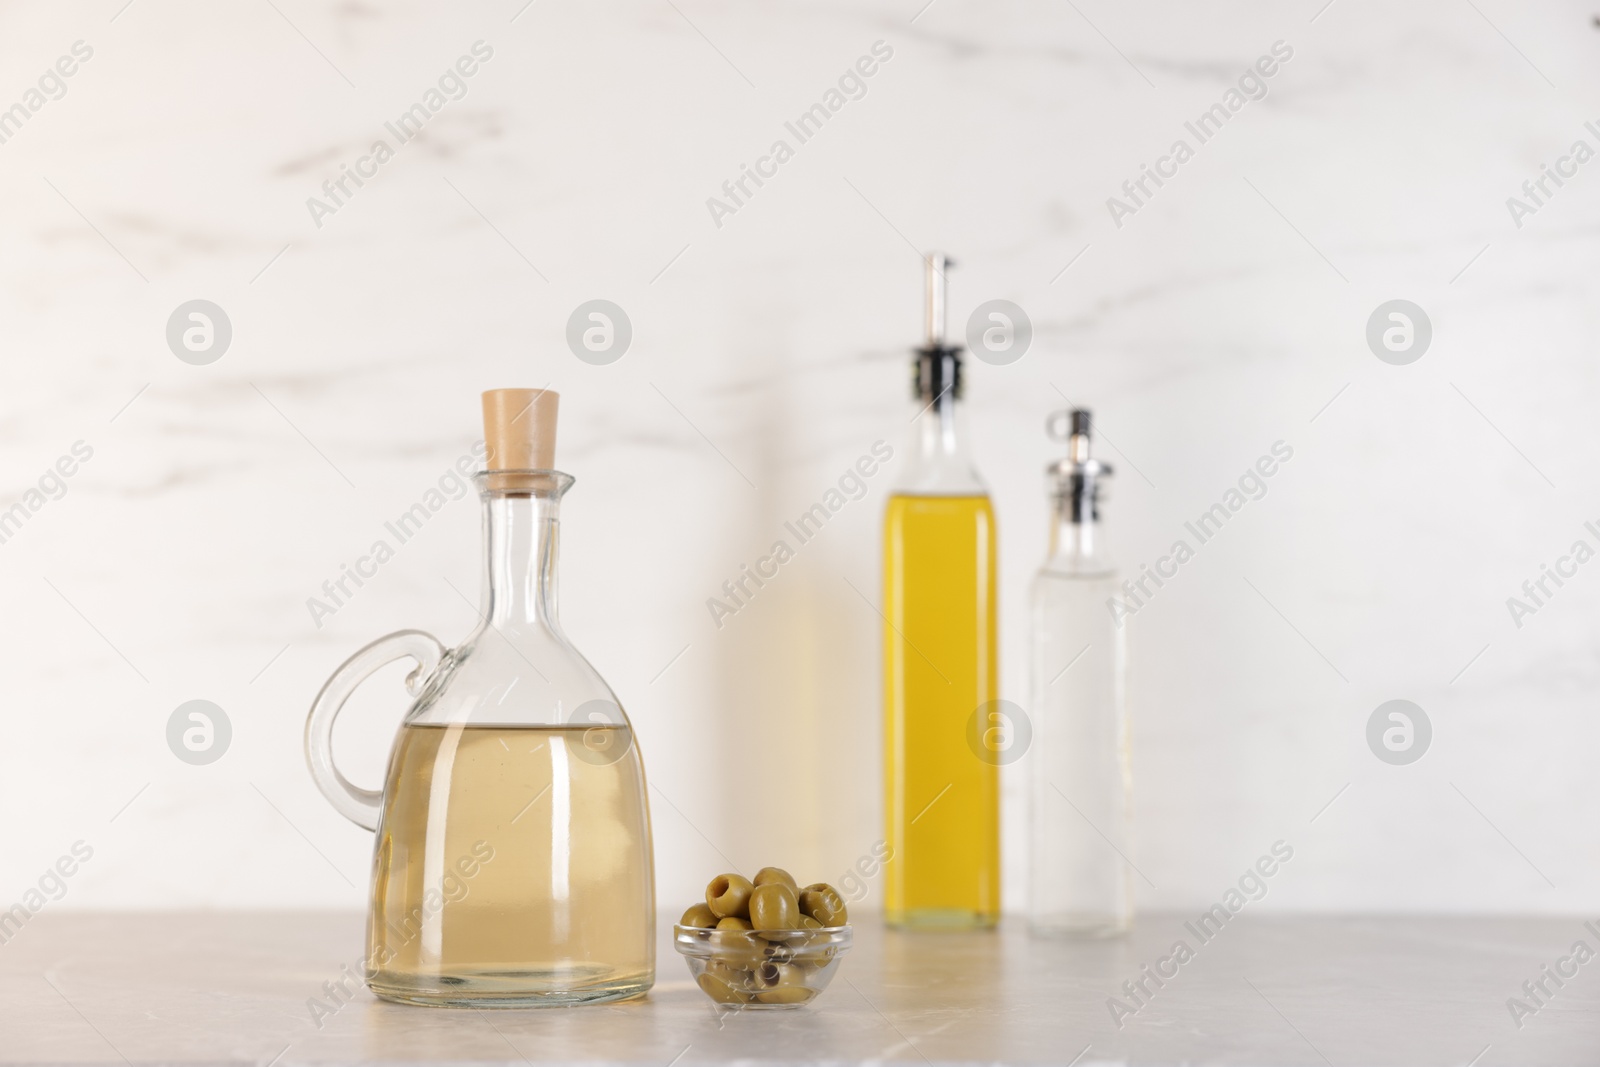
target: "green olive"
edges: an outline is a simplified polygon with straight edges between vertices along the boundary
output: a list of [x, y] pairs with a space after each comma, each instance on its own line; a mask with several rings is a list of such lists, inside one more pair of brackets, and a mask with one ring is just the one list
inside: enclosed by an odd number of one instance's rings
[[754, 887], [750, 881], [737, 874], [723, 874], [715, 878], [708, 884], [706, 892], [706, 904], [719, 918], [728, 916], [747, 917], [750, 897]]
[[787, 943], [787, 939], [774, 939], [768, 941], [762, 962], [785, 963], [785, 964], [793, 962], [796, 956], [796, 951]]
[[826, 968], [836, 960], [837, 949], [834, 945], [819, 947], [802, 947], [795, 952], [795, 964], [809, 972], [819, 971]]
[[761, 1003], [772, 1004], [798, 1004], [807, 1002], [815, 995], [815, 991], [803, 985], [783, 985], [755, 994], [755, 1000]]
[[718, 916], [705, 904], [695, 904], [684, 912], [679, 925], [686, 927], [709, 929], [715, 927], [718, 922]]
[[752, 881], [753, 885], [758, 888], [769, 883], [784, 883], [798, 896], [800, 888], [791, 874], [782, 868], [774, 867], [765, 867], [759, 870]]
[[[770, 946], [763, 938], [751, 934], [748, 920], [730, 917], [720, 922], [716, 932], [711, 935], [712, 954], [714, 959], [736, 968], [749, 969], [757, 967], [770, 956]], [[723, 927], [722, 923], [737, 924]]]
[[785, 939], [785, 946], [791, 958], [797, 953], [809, 951], [808, 947], [815, 938], [811, 932], [821, 930], [823, 925], [811, 916], [802, 914], [795, 926], [795, 930], [800, 932], [793, 933]]
[[848, 921], [847, 908], [840, 894], [831, 886], [825, 883], [815, 883], [802, 890], [799, 896], [799, 903], [801, 911], [815, 919], [825, 928], [845, 925]]
[[789, 963], [769, 961], [756, 968], [753, 974], [753, 985], [756, 990], [768, 990], [784, 985], [804, 984], [805, 975], [800, 969]]
[[716, 930], [747, 931], [753, 929], [749, 920], [736, 916], [725, 916], [718, 920], [715, 926]]
[[730, 979], [730, 973], [709, 968], [696, 979], [699, 985], [716, 1003], [741, 1004], [749, 1003], [752, 998], [751, 994], [739, 988], [735, 982]]
[[706, 962], [705, 972], [721, 979], [737, 990], [754, 993], [759, 986], [750, 967], [741, 966], [720, 958], [714, 958]]
[[814, 991], [805, 985], [806, 972], [794, 965], [786, 963], [769, 962], [756, 969], [753, 976], [756, 999], [763, 1003], [802, 1003], [814, 996]]
[[791, 931], [796, 928], [800, 915], [799, 905], [795, 894], [789, 886], [780, 882], [772, 882], [755, 888], [749, 900], [749, 913], [752, 927], [759, 932]]

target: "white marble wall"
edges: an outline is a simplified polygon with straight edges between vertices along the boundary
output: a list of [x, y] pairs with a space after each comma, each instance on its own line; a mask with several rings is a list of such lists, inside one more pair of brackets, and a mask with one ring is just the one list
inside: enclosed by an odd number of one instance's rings
[[[1276, 440], [1295, 457], [1132, 621], [1141, 906], [1190, 908], [1215, 899], [1277, 838], [1297, 849], [1263, 909], [1592, 911], [1600, 894], [1596, 626], [1600, 564], [1586, 566], [1517, 629], [1505, 601], [1600, 517], [1593, 336], [1600, 163], [1587, 164], [1518, 228], [1505, 201], [1600, 119], [1599, 37], [1590, 5], [1299, 0], [1289, 3], [797, 2], [204, 3], [104, 0], [0, 8], [0, 108], [9, 106], [80, 39], [94, 53], [0, 150], [0, 506], [9, 506], [80, 439], [94, 455], [0, 550], [6, 730], [0, 749], [0, 905], [16, 900], [78, 839], [95, 849], [56, 908], [360, 906], [371, 842], [316, 794], [300, 756], [303, 714], [326, 674], [365, 641], [400, 626], [466, 634], [479, 564], [475, 505], [453, 503], [320, 630], [304, 603], [473, 442], [481, 388], [548, 384], [564, 394], [561, 465], [579, 478], [566, 512], [563, 618], [627, 703], [649, 762], [662, 901], [687, 901], [716, 868], [782, 862], [807, 877], [834, 877], [879, 838], [878, 618], [850, 586], [876, 597], [880, 510], [894, 467], [720, 632], [703, 601], [876, 440], [907, 431], [907, 351], [919, 332], [919, 248], [951, 251], [955, 320], [996, 296], [1028, 309], [1036, 340], [1020, 363], [970, 369], [971, 427], [1001, 524], [1004, 696], [1026, 703], [1025, 585], [1044, 548], [1043, 419], [1068, 396], [1095, 405], [1121, 474], [1110, 510], [1122, 560], [1152, 562]], [[880, 39], [894, 56], [738, 213], [715, 225], [704, 203]], [[318, 228], [305, 205], [479, 39], [494, 49], [466, 89]], [[1294, 56], [1144, 207], [1117, 227], [1105, 203], [1280, 40]], [[375, 782], [399, 704], [398, 667], [361, 694], [336, 740], [356, 776]], [[636, 330], [631, 351], [610, 367], [578, 362], [562, 340], [569, 312], [596, 296], [624, 306]], [[1369, 313], [1394, 297], [1418, 302], [1435, 325], [1431, 349], [1408, 367], [1380, 363], [1363, 339]], [[199, 697], [225, 708], [235, 735], [221, 761], [193, 768], [172, 757], [163, 730], [176, 705]], [[168, 315], [195, 297], [216, 301], [234, 324], [230, 350], [206, 367], [179, 362], [163, 339]], [[1421, 762], [1393, 768], [1367, 750], [1367, 717], [1393, 697], [1424, 707], [1435, 735]], [[1007, 905], [1022, 906], [1020, 764], [1006, 778]]]

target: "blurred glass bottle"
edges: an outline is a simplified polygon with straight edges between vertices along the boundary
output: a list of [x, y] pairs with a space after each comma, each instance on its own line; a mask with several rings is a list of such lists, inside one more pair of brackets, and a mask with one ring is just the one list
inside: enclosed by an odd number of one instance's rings
[[1111, 468], [1091, 455], [1091, 415], [1086, 409], [1055, 413], [1046, 425], [1051, 437], [1068, 441], [1068, 457], [1047, 467], [1053, 510], [1049, 554], [1034, 580], [1031, 595], [1032, 779], [1030, 785], [1030, 924], [1035, 932], [1098, 937], [1121, 934], [1132, 926], [1133, 902], [1128, 851], [1131, 813], [1131, 776], [1125, 694], [1125, 631], [1106, 606], [1118, 592], [1116, 571], [1104, 547], [1099, 512]]
[[985, 757], [970, 736], [982, 732], [973, 727], [995, 707], [997, 685], [995, 520], [990, 498], [967, 453], [960, 408], [963, 395], [961, 349], [946, 341], [946, 257], [937, 252], [926, 257], [926, 340], [915, 361], [913, 440], [907, 465], [889, 499], [884, 525], [885, 834], [893, 856], [886, 864], [885, 920], [896, 927], [983, 928], [998, 921], [1000, 906], [999, 798], [997, 761]]

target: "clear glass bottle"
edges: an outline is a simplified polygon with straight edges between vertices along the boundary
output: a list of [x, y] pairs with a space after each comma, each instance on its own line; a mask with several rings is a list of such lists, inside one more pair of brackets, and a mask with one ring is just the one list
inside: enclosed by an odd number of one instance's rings
[[1099, 510], [1112, 468], [1091, 456], [1091, 412], [1080, 409], [1051, 416], [1050, 435], [1068, 438], [1068, 457], [1048, 467], [1053, 512], [1049, 555], [1033, 582], [1030, 608], [1032, 621], [1030, 792], [1030, 925], [1035, 932], [1093, 937], [1119, 935], [1132, 927], [1133, 890], [1128, 859], [1131, 811], [1131, 773], [1125, 695], [1125, 629], [1107, 608], [1117, 591], [1117, 574], [1105, 548]]
[[927, 342], [916, 358], [915, 396], [918, 406], [909, 461], [889, 499], [884, 527], [885, 816], [890, 857], [885, 864], [885, 918], [893, 926], [963, 928], [994, 925], [1000, 912], [998, 761], [971, 739], [983, 731], [972, 727], [993, 713], [997, 690], [995, 521], [990, 499], [967, 454], [960, 408], [962, 389], [960, 350], [945, 341], [945, 256], [927, 256]]
[[[339, 812], [376, 833], [365, 978], [376, 996], [429, 1006], [521, 1007], [617, 1000], [648, 991], [654, 978], [654, 894], [652, 846], [644, 770], [629, 722], [612, 690], [565, 636], [557, 619], [556, 578], [560, 501], [574, 479], [553, 469], [556, 394], [535, 390], [495, 390], [483, 395], [490, 468], [474, 477], [483, 505], [486, 566], [481, 623], [457, 648], [448, 650], [419, 630], [394, 633], [360, 650], [335, 672], [317, 698], [307, 723], [306, 753], [314, 779]], [[356, 687], [382, 665], [409, 656], [418, 666], [406, 683], [415, 697], [394, 742], [383, 792], [360, 789], [345, 779], [332, 762], [331, 732], [339, 710]]]

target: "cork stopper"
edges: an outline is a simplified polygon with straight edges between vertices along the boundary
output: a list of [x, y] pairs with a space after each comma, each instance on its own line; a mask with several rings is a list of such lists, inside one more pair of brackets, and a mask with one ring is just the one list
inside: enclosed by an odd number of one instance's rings
[[490, 487], [497, 489], [534, 489], [541, 480], [524, 475], [496, 475], [501, 471], [553, 470], [555, 466], [555, 443], [559, 396], [555, 392], [539, 389], [508, 388], [485, 391], [482, 395], [485, 440], [487, 448], [486, 468], [491, 474]]

